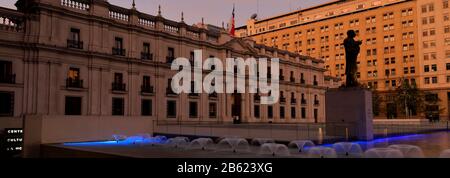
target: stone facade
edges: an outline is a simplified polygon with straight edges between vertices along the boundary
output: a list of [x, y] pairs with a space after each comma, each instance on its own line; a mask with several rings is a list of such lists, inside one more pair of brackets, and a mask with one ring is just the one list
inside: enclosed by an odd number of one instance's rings
[[[178, 22], [166, 19], [159, 14], [155, 16], [141, 13], [134, 8], [128, 9], [112, 5], [102, 0], [83, 1], [73, 0], [34, 0], [16, 10], [0, 8], [0, 61], [2, 68], [0, 88], [2, 111], [0, 119], [0, 128], [13, 127], [21, 127], [22, 117], [29, 115], [43, 115], [65, 117], [69, 115], [134, 118], [139, 117], [153, 119], [159, 121], [196, 122], [231, 122], [234, 116], [240, 116], [244, 122], [271, 122], [287, 123], [310, 122], [323, 122], [325, 118], [324, 95], [328, 86], [337, 86], [337, 80], [324, 76], [324, 62], [320, 60], [261, 45], [256, 45], [253, 41], [230, 37], [224, 30], [211, 30], [203, 25], [189, 26], [182, 21]], [[253, 57], [280, 58], [280, 68], [283, 72], [284, 80], [280, 82], [280, 88], [286, 101], [271, 106], [259, 105], [252, 93], [239, 94], [239, 100], [235, 95], [225, 94], [191, 96], [187, 94], [173, 95], [167, 90], [170, 78], [178, 71], [172, 71], [168, 62], [178, 57], [190, 58], [191, 51], [201, 49], [205, 59], [212, 56], [222, 59], [229, 57]], [[268, 117], [268, 107], [272, 107], [272, 117]], [[255, 112], [259, 106], [259, 119]], [[284, 118], [279, 110], [284, 108]], [[233, 106], [240, 109], [233, 110]]]

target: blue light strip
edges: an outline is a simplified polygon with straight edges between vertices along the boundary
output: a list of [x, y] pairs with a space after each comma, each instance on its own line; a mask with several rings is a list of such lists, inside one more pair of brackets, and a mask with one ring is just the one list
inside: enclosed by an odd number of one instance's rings
[[[127, 139], [122, 141], [116, 142], [118, 141], [109, 141], [87, 142], [79, 142], [65, 143], [62, 145], [67, 146], [124, 146], [138, 144], [142, 143], [143, 144], [164, 144], [166, 140], [153, 138], [153, 139], [144, 139], [136, 137], [130, 137]], [[426, 138], [428, 136], [425, 134], [412, 134], [414, 135], [396, 136], [392, 137], [382, 138], [375, 139], [371, 141], [355, 141], [351, 143], [356, 143], [362, 146], [371, 145], [378, 143], [383, 143], [395, 141], [405, 141], [418, 140]], [[332, 147], [333, 144], [321, 144], [323, 145], [318, 146]]]
[[166, 142], [164, 141], [166, 140], [153, 138], [149, 139], [144, 139], [136, 137], [131, 137], [127, 139], [120, 141], [108, 141], [88, 142], [73, 142], [63, 143], [64, 146], [88, 146], [86, 147], [93, 146], [124, 146], [138, 144], [162, 144]]
[[[382, 138], [375, 139], [371, 141], [355, 141], [350, 143], [355, 143], [360, 145], [361, 146], [370, 145], [378, 143], [383, 143], [395, 141], [405, 141], [418, 140], [423, 139], [427, 137], [427, 135], [423, 134], [414, 134], [412, 135], [398, 136]], [[333, 144], [324, 144], [322, 145], [319, 146], [332, 147]]]
[[97, 142], [75, 142], [63, 143], [64, 146], [94, 146], [111, 145], [118, 145], [122, 144], [119, 142], [119, 143], [115, 141], [99, 141]]

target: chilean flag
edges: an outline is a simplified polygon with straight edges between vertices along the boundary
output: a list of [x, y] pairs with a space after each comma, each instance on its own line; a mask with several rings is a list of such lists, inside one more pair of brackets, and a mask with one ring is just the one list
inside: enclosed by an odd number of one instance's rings
[[235, 35], [235, 7], [233, 3], [233, 8], [232, 17], [230, 21], [230, 25], [229, 34], [234, 37]]

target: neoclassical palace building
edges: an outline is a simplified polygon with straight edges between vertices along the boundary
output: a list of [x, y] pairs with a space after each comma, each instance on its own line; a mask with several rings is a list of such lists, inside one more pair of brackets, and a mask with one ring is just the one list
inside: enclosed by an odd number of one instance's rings
[[[0, 7], [0, 127], [20, 127], [23, 116], [91, 117], [147, 118], [157, 120], [180, 121], [231, 122], [235, 116], [239, 116], [243, 122], [271, 122], [278, 123], [323, 122], [325, 118], [324, 95], [327, 88], [337, 86], [337, 81], [333, 78], [324, 76], [324, 61], [263, 45], [259, 45], [250, 40], [231, 37], [223, 28], [201, 25], [189, 26], [182, 21], [173, 21], [164, 18], [160, 9], [155, 16], [138, 12], [134, 5], [129, 9], [113, 5], [104, 0], [29, 0], [17, 2], [17, 11]], [[174, 94], [170, 87], [171, 77], [178, 72], [170, 69], [171, 62], [178, 57], [193, 58], [193, 50], [202, 49], [204, 58], [215, 57], [222, 59], [230, 57], [280, 58], [280, 101], [274, 105], [260, 105], [260, 94]]]

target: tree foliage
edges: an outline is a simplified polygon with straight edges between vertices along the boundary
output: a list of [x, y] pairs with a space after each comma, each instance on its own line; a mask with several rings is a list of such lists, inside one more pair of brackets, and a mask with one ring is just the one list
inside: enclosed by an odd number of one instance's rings
[[396, 89], [395, 94], [395, 102], [402, 114], [408, 113], [414, 115], [418, 113], [422, 113], [425, 109], [424, 93], [418, 89], [416, 84], [414, 83], [410, 84], [409, 82], [403, 81], [401, 85]]
[[372, 109], [374, 116], [379, 116], [381, 113], [381, 108], [382, 98], [379, 92], [373, 89], [372, 92]]

